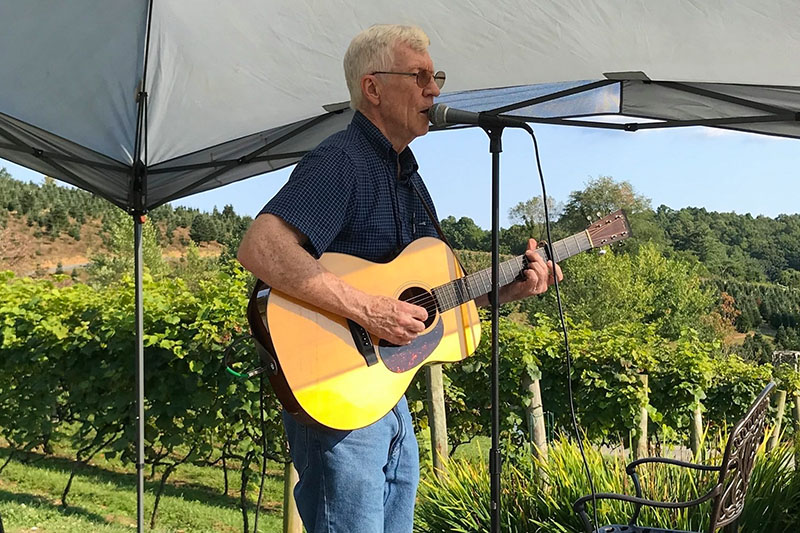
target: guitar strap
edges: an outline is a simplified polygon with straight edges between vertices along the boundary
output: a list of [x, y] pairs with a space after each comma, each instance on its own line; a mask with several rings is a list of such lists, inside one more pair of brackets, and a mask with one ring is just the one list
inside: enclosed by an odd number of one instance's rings
[[465, 277], [468, 273], [460, 259], [456, 254], [455, 251], [450, 243], [437, 220], [435, 215], [417, 186], [412, 177], [409, 182], [419, 198], [429, 218], [437, 231], [440, 238], [452, 251]]

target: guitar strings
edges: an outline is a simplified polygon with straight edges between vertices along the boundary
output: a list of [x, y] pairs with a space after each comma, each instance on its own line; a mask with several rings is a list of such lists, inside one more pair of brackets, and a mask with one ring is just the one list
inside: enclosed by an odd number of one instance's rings
[[[430, 312], [430, 310], [426, 307], [432, 302], [438, 309], [438, 298], [430, 292], [427, 291], [419, 295], [415, 295], [403, 301], [424, 307]], [[471, 274], [459, 279], [464, 279], [469, 283], [471, 278], [478, 279], [479, 281], [481, 272]], [[524, 256], [516, 259], [520, 261], [523, 270], [527, 265], [527, 258]], [[438, 287], [431, 290], [435, 290], [449, 285], [454, 287], [456, 280], [455, 280]]]
[[[439, 300], [432, 292], [426, 291], [424, 293], [415, 295], [404, 301], [425, 308], [429, 315], [440, 310]], [[500, 265], [502, 270], [503, 265], [515, 260], [519, 262], [523, 269], [526, 268], [529, 260], [523, 255], [512, 260]], [[469, 278], [473, 278], [480, 279], [481, 271], [461, 278], [469, 282]], [[458, 279], [431, 290], [443, 287], [448, 285], [453, 286]], [[537, 253], [545, 253], [537, 249]]]
[[425, 295], [420, 295], [421, 299], [417, 300], [413, 297], [408, 300], [403, 300], [409, 303], [425, 308], [429, 315], [433, 312], [437, 312], [439, 307], [434, 297], [429, 297], [425, 298]]

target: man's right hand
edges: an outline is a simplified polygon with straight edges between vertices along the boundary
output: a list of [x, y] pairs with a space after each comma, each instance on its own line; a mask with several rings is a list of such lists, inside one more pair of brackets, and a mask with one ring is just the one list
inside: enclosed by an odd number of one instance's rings
[[380, 338], [396, 345], [407, 345], [417, 337], [425, 328], [424, 321], [429, 317], [425, 308], [395, 299], [383, 296], [367, 296], [363, 311], [364, 316], [362, 325], [366, 330]]
[[302, 247], [308, 239], [298, 230], [280, 218], [270, 214], [265, 214], [256, 218], [241, 242], [238, 257], [242, 265], [270, 286], [291, 296], [341, 316], [350, 318], [374, 335], [396, 345], [407, 345], [425, 329], [424, 322], [428, 314], [424, 308], [388, 297], [368, 294], [356, 289], [322, 267], [320, 263]]

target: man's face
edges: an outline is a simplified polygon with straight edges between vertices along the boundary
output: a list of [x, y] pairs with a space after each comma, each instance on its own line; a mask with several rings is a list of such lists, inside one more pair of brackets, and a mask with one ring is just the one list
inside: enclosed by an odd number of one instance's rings
[[[395, 147], [404, 147], [415, 138], [427, 134], [429, 127], [427, 111], [433, 104], [433, 99], [441, 93], [433, 78], [424, 89], [418, 86], [415, 77], [398, 75], [379, 75], [382, 92], [380, 111], [386, 131], [384, 132]], [[433, 63], [427, 51], [419, 52], [404, 44], [398, 44], [395, 50], [394, 64], [390, 70], [394, 72], [417, 72], [421, 70], [433, 71]]]

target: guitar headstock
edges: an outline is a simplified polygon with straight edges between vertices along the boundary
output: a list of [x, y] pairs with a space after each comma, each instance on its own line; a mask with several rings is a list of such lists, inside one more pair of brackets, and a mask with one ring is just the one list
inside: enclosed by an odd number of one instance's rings
[[619, 210], [604, 217], [591, 224], [586, 230], [590, 238], [593, 247], [599, 247], [619, 242], [628, 238], [632, 235], [629, 223], [623, 211]]

